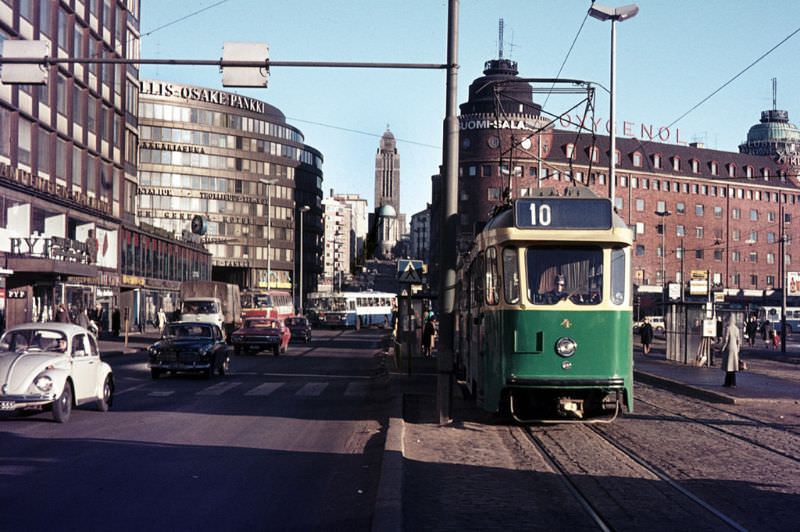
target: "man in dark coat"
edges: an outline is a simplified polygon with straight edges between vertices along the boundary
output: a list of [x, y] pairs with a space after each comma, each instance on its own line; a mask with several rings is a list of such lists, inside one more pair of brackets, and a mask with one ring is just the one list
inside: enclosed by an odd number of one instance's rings
[[642, 345], [643, 354], [646, 355], [650, 354], [652, 339], [653, 341], [653, 330], [652, 326], [648, 317], [644, 317], [644, 322], [641, 326], [639, 332]]
[[70, 323], [71, 321], [69, 314], [64, 303], [60, 303], [58, 307], [56, 313], [56, 321], [60, 323]]
[[112, 313], [112, 333], [114, 337], [118, 337], [120, 330], [120, 313], [119, 308], [115, 307]]

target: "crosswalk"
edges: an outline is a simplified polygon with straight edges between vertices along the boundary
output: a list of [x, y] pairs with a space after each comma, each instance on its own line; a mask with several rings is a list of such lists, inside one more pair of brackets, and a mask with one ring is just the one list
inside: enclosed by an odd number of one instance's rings
[[336, 381], [332, 382], [322, 381], [273, 381], [256, 384], [239, 381], [221, 381], [198, 389], [184, 386], [180, 382], [178, 387], [168, 387], [169, 383], [163, 380], [156, 383], [136, 386], [126, 390], [121, 390], [117, 393], [127, 393], [140, 392], [149, 397], [164, 398], [189, 394], [197, 396], [203, 396], [216, 397], [235, 394], [251, 397], [266, 397], [278, 393], [305, 398], [312, 398], [326, 396], [333, 394], [351, 398], [363, 398], [368, 396], [370, 392], [370, 383], [366, 381]]

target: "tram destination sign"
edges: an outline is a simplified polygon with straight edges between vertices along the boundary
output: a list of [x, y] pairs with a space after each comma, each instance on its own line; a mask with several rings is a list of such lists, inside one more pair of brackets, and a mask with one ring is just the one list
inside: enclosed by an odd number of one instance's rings
[[523, 229], [610, 229], [612, 225], [612, 215], [611, 202], [605, 198], [588, 198], [539, 197], [535, 198], [524, 198], [516, 200], [514, 214], [516, 227]]

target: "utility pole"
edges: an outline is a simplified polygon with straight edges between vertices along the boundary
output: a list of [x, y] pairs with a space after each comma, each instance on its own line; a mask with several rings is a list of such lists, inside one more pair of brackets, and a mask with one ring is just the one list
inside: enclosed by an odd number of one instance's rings
[[440, 312], [440, 340], [438, 360], [437, 397], [437, 405], [439, 424], [445, 424], [450, 422], [452, 374], [454, 363], [454, 326], [456, 249], [454, 245], [457, 236], [458, 150], [459, 127], [457, 115], [458, 31], [459, 0], [448, 0], [447, 66], [446, 87], [446, 116], [444, 122], [442, 202], [441, 236], [439, 246], [440, 268], [439, 290]]

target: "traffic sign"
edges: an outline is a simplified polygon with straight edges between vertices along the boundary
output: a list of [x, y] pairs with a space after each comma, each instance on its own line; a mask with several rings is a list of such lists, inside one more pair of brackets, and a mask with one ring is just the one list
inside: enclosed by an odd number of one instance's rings
[[402, 283], [420, 284], [422, 283], [423, 261], [417, 260], [400, 259], [398, 262], [398, 281]]

